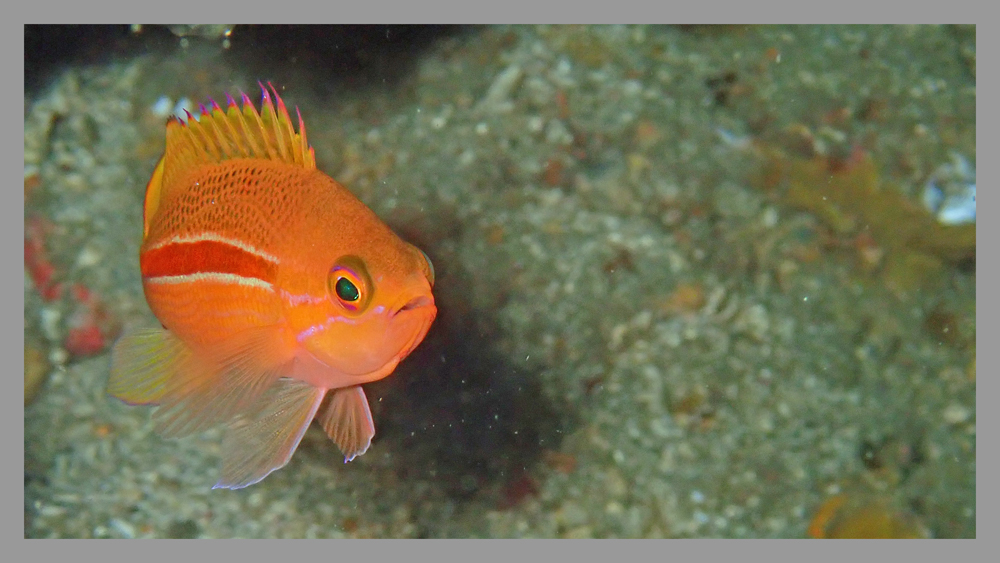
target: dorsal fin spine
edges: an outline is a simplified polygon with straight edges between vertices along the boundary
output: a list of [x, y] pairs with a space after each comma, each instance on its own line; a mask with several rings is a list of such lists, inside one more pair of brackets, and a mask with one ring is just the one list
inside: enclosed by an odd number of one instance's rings
[[300, 141], [299, 151], [295, 151], [297, 157], [301, 157], [301, 164], [304, 165], [307, 158], [307, 149], [308, 147], [306, 139], [304, 125], [298, 107], [296, 107], [296, 112], [299, 124], [299, 129], [301, 133], [299, 141]]
[[296, 107], [299, 124], [297, 134], [285, 105], [273, 85], [269, 83], [270, 92], [262, 86], [261, 112], [258, 112], [246, 94], [241, 94], [242, 108], [232, 96], [227, 94], [227, 106], [225, 110], [214, 101], [200, 106], [201, 114], [197, 120], [186, 110], [186, 119], [170, 118], [167, 124], [167, 149], [165, 153], [162, 180], [169, 187], [173, 179], [189, 168], [203, 164], [212, 164], [235, 158], [256, 158], [280, 161], [309, 170], [315, 169], [315, 153], [308, 143], [302, 118]]
[[214, 160], [221, 160], [225, 157], [224, 152], [210, 130], [208, 123], [212, 121], [209, 117], [202, 113], [201, 119], [206, 119], [206, 123], [196, 120], [194, 124], [194, 129], [200, 133], [206, 150], [210, 153]]
[[185, 112], [187, 120], [184, 126], [189, 132], [190, 144], [194, 150], [194, 154], [201, 152], [209, 153], [216, 161], [220, 157], [210, 138], [207, 137], [200, 123], [185, 108]]
[[237, 109], [240, 123], [244, 134], [244, 139], [248, 142], [252, 157], [267, 158], [263, 153], [263, 149], [257, 146], [257, 136], [251, 130], [252, 124], [248, 123], [248, 118], [247, 107], [251, 106], [251, 102], [246, 94], [241, 92], [243, 106], [243, 110]]
[[[274, 148], [279, 158], [286, 159], [283, 140], [278, 125], [278, 121], [270, 95], [264, 86], [259, 83], [262, 89], [263, 97], [261, 115], [263, 122], [268, 128], [265, 135], [272, 132]], [[272, 143], [268, 143], [269, 151], [271, 148]]]
[[[249, 154], [245, 146], [241, 141], [241, 136], [237, 131], [232, 122], [232, 115], [240, 115], [231, 111], [224, 111], [213, 103], [213, 112], [217, 111], [227, 116], [225, 119], [222, 119], [228, 132], [228, 137], [232, 142], [239, 154], [233, 154], [232, 157], [240, 156], [248, 158]], [[229, 109], [233, 109], [233, 104], [230, 97]]]
[[[296, 159], [296, 151], [294, 145], [294, 131], [290, 119], [276, 120], [276, 126], [279, 127], [283, 124], [282, 133], [283, 143], [281, 143], [283, 147], [287, 147], [288, 152], [287, 157], [294, 162], [297, 161], [301, 162], [301, 159]], [[277, 93], [273, 85], [269, 81], [268, 85], [274, 93], [274, 96], [277, 102], [277, 114], [281, 116], [288, 116], [287, 109], [283, 101]]]
[[215, 119], [212, 119], [212, 114], [203, 104], [199, 104], [200, 115], [199, 116], [199, 124], [203, 129], [203, 133], [209, 141], [212, 146], [218, 150], [221, 159], [230, 158], [229, 144]]
[[[222, 158], [232, 158], [236, 156], [235, 151], [232, 150], [232, 146], [235, 141], [235, 137], [227, 134], [220, 125], [218, 121], [222, 121], [228, 124], [227, 119], [210, 119], [205, 120], [210, 128], [215, 140], [221, 150]], [[207, 113], [203, 112], [203, 115], [208, 115]]]
[[[249, 137], [256, 140], [258, 131], [260, 139], [263, 143], [263, 147], [257, 155], [260, 158], [278, 159], [267, 138], [265, 125], [261, 116], [253, 107], [252, 102], [244, 105], [243, 110], [243, 114], [245, 118], [253, 120], [252, 124], [255, 123], [257, 127]], [[265, 105], [262, 100], [262, 112]]]
[[[245, 144], [243, 148], [246, 152], [248, 157], [256, 157], [260, 155], [260, 151], [258, 149], [254, 138], [250, 131], [249, 126], [243, 113], [233, 100], [227, 112], [230, 121], [238, 122], [242, 135], [237, 135]], [[243, 94], [244, 101], [246, 99], [245, 93]]]

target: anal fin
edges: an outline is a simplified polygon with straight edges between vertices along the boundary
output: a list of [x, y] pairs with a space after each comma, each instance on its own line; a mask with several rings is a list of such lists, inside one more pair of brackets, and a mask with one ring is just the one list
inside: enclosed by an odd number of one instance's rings
[[234, 418], [225, 433], [222, 444], [222, 477], [213, 488], [239, 489], [258, 482], [275, 470], [287, 464], [316, 413], [326, 391], [294, 379], [282, 378], [272, 385], [251, 407]]
[[367, 399], [361, 386], [356, 385], [330, 391], [331, 395], [329, 403], [317, 419], [327, 434], [338, 446], [345, 456], [345, 463], [366, 452], [375, 433], [372, 417]]

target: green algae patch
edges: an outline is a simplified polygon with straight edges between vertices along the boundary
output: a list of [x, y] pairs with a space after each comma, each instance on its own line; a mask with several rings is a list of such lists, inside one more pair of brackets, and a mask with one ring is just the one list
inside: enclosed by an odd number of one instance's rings
[[785, 205], [811, 213], [837, 237], [860, 240], [870, 238], [879, 248], [876, 271], [886, 286], [901, 296], [939, 282], [947, 266], [975, 261], [975, 224], [947, 225], [941, 223], [927, 210], [907, 197], [893, 184], [881, 180], [876, 163], [870, 154], [857, 150], [847, 159], [835, 159], [824, 155], [807, 158], [791, 156], [780, 150], [767, 147], [762, 150], [764, 162], [751, 181], [758, 188], [773, 194]]

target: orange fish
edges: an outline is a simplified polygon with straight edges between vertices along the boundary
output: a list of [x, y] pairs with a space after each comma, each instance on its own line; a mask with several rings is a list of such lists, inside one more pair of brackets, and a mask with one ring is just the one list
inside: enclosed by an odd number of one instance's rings
[[166, 436], [181, 436], [227, 423], [222, 445], [222, 476], [215, 488], [241, 488], [255, 483], [287, 463], [314, 417], [350, 461], [368, 449], [375, 430], [362, 384], [386, 377], [423, 339], [436, 315], [433, 268], [426, 254], [398, 237], [346, 188], [318, 170], [300, 115], [296, 133], [283, 102], [271, 85], [277, 110], [264, 86], [260, 114], [244, 93], [242, 110], [229, 95], [225, 112], [215, 102], [196, 120], [189, 115], [186, 123], [171, 117], [166, 126], [166, 149], [146, 189], [140, 265], [146, 301], [164, 328], [141, 330], [124, 336], [114, 345], [108, 393], [130, 404], [160, 405], [152, 417], [157, 431]]

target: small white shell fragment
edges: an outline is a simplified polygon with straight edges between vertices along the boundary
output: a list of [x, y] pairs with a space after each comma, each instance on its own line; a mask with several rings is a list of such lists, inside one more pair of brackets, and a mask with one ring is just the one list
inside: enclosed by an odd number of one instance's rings
[[941, 207], [937, 215], [938, 221], [947, 225], [954, 225], [971, 223], [975, 223], [976, 219], [976, 187], [974, 183], [966, 187], [963, 193], [948, 198]]
[[513, 105], [509, 98], [519, 84], [524, 72], [518, 64], [512, 64], [507, 68], [495, 77], [493, 82], [485, 95], [478, 104], [480, 108], [497, 113], [504, 113], [512, 109]]
[[81, 268], [91, 267], [101, 262], [103, 256], [101, 252], [89, 245], [85, 245], [78, 255], [76, 262], [76, 267]]
[[62, 317], [61, 311], [54, 307], [43, 307], [40, 312], [40, 325], [44, 335], [51, 341], [55, 341], [59, 340], [60, 332], [59, 324]]
[[922, 196], [922, 202], [926, 209], [935, 215], [939, 222], [946, 225], [958, 225], [976, 223], [976, 173], [974, 167], [960, 154], [952, 152], [951, 161], [938, 167], [924, 185]]
[[151, 108], [152, 113], [157, 116], [165, 118], [171, 114], [171, 110], [173, 103], [171, 99], [168, 96], [164, 95], [158, 98]]
[[946, 407], [943, 413], [943, 418], [946, 423], [954, 425], [964, 423], [970, 418], [971, 414], [970, 410], [962, 405], [954, 403]]

